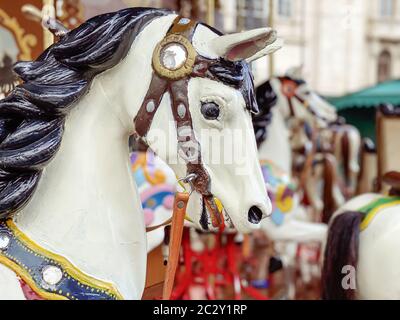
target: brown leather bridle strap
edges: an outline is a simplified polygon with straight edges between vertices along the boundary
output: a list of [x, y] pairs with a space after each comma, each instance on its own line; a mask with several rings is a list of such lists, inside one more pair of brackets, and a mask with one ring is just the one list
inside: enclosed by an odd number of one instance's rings
[[160, 104], [164, 94], [167, 91], [168, 85], [167, 81], [154, 73], [152, 77], [150, 85], [148, 91], [144, 100], [134, 120], [135, 126], [135, 133], [139, 136], [143, 138], [147, 133], [150, 128], [152, 121], [157, 110]]
[[172, 218], [170, 218], [168, 219], [162, 223], [154, 226], [146, 227], [146, 232], [150, 232], [158, 229], [162, 227], [164, 227], [171, 224], [172, 222]]
[[[185, 160], [187, 169], [187, 176], [192, 174], [194, 178], [190, 181], [192, 188], [202, 195], [205, 205], [210, 213], [212, 225], [223, 230], [225, 226], [222, 213], [218, 209], [210, 189], [210, 177], [203, 165], [201, 155], [200, 144], [195, 136], [189, 107], [188, 92], [189, 77], [195, 76], [206, 77], [211, 75], [207, 72], [210, 62], [206, 58], [194, 57], [194, 49], [188, 53], [187, 63], [193, 57], [191, 69], [183, 70], [183, 77], [180, 73], [176, 74], [172, 71], [166, 71], [158, 64], [161, 42], [155, 51], [153, 59], [153, 74], [148, 91], [134, 120], [136, 135], [140, 137], [145, 138], [151, 126], [152, 121], [165, 93], [169, 93], [172, 104], [172, 113], [176, 124], [179, 155]], [[163, 299], [170, 299], [179, 257], [186, 208], [190, 194], [177, 192], [175, 198], [171, 226], [168, 261], [163, 292]], [[186, 19], [182, 24], [182, 18], [177, 16], [164, 41], [168, 42], [171, 37], [181, 40], [183, 44], [187, 41], [191, 42], [197, 23]], [[166, 221], [161, 225], [148, 228], [147, 231], [154, 230], [169, 223], [171, 221]]]
[[[218, 209], [210, 190], [210, 178], [202, 162], [200, 144], [195, 137], [193, 127], [192, 120], [189, 108], [188, 93], [188, 89], [189, 77], [212, 77], [207, 71], [212, 61], [202, 57], [196, 56], [192, 72], [189, 76], [174, 80], [160, 75], [154, 71], [148, 91], [138, 112], [134, 120], [136, 135], [144, 139], [151, 126], [152, 121], [165, 93], [169, 93], [172, 103], [172, 111], [174, 119], [176, 123], [178, 146], [181, 157], [186, 160], [187, 171], [187, 175], [194, 173], [196, 176], [191, 182], [192, 187], [203, 196], [205, 203], [210, 214], [213, 227], [217, 227], [224, 228], [224, 220], [222, 214]], [[182, 17], [177, 17], [174, 22], [167, 35], [177, 34], [186, 38], [191, 42], [197, 23], [191, 20], [186, 24], [180, 24]]]

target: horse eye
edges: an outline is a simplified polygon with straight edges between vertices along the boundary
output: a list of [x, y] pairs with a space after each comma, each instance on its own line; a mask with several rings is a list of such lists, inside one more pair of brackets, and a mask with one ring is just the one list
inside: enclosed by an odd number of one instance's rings
[[202, 102], [201, 107], [201, 112], [204, 117], [208, 120], [215, 120], [219, 117], [220, 113], [220, 107], [214, 102]]

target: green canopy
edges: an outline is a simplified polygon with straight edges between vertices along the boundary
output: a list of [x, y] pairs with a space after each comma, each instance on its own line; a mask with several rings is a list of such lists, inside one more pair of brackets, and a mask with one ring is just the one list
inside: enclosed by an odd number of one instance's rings
[[376, 107], [382, 104], [387, 103], [395, 105], [400, 105], [400, 80], [392, 80], [383, 82], [376, 85], [344, 96], [338, 97], [331, 97], [326, 99], [338, 109], [336, 110], [341, 110], [349, 108], [360, 107]]

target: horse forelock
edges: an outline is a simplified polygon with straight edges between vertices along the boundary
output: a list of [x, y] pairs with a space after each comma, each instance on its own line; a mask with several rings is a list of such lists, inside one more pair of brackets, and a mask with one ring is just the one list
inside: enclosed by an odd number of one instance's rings
[[[250, 66], [246, 61], [242, 60], [233, 62], [220, 57], [215, 59], [214, 63], [210, 66], [209, 71], [215, 78], [224, 84], [238, 89], [241, 93], [245, 101], [246, 109], [253, 113], [258, 113], [259, 110], [257, 102], [255, 98], [254, 79]], [[211, 31], [219, 36], [223, 35], [223, 33], [205, 23], [198, 23], [201, 25], [211, 30]]]
[[40, 179], [42, 170], [57, 152], [61, 143], [66, 115], [76, 103], [85, 95], [95, 76], [115, 66], [127, 55], [136, 36], [154, 19], [171, 14], [170, 10], [147, 8], [129, 8], [114, 12], [96, 16], [70, 32], [59, 41], [48, 48], [34, 61], [17, 63], [14, 69], [23, 81], [8, 97], [0, 101], [0, 219], [6, 219], [23, 207], [32, 196]]

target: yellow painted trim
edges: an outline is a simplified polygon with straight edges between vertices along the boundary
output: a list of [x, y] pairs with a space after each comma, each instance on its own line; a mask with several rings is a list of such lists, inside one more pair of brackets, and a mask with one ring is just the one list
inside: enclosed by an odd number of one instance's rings
[[[117, 299], [123, 300], [124, 299], [117, 289], [113, 284], [102, 281], [85, 274], [78, 269], [70, 262], [65, 258], [57, 254], [51, 252], [41, 247], [31, 240], [21, 231], [17, 227], [11, 219], [6, 221], [7, 226], [11, 229], [17, 239], [22, 242], [25, 246], [33, 251], [38, 253], [53, 260], [61, 265], [66, 273], [73, 277], [83, 284], [87, 286], [94, 287], [102, 292], [106, 292], [112, 295], [115, 295]], [[29, 280], [25, 281], [30, 285]]]
[[7, 267], [17, 274], [16, 275], [22, 279], [25, 283], [27, 283], [32, 290], [41, 297], [48, 300], [68, 300], [67, 298], [54, 293], [50, 293], [43, 290], [38, 287], [35, 282], [26, 270], [22, 268], [17, 264], [5, 256], [0, 255], [0, 264], [1, 264]]
[[372, 210], [371, 211], [362, 222], [360, 226], [361, 231], [365, 230], [374, 217], [376, 216], [378, 212], [385, 209], [396, 205], [400, 205], [400, 200], [396, 201], [395, 201], [378, 206]]

